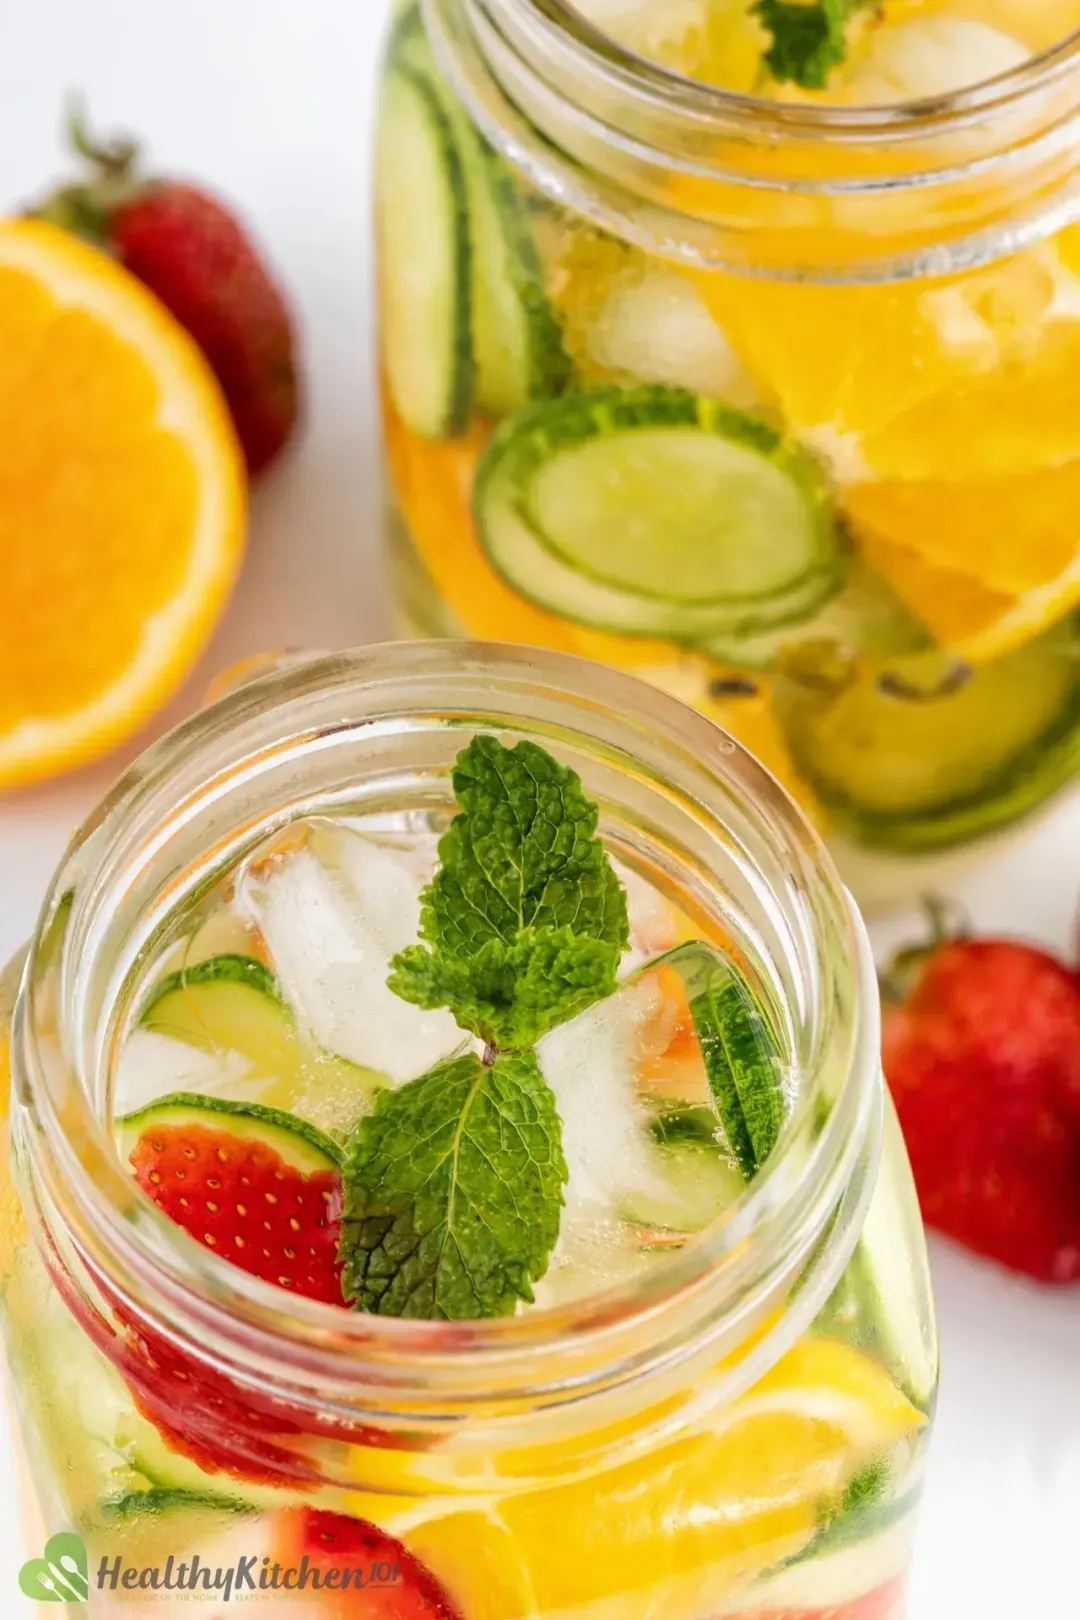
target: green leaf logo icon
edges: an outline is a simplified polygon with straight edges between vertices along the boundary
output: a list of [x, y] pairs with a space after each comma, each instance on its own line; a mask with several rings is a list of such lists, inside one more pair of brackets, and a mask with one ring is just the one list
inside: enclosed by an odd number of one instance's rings
[[74, 1533], [64, 1532], [52, 1537], [47, 1544], [42, 1557], [28, 1561], [20, 1570], [19, 1585], [24, 1595], [37, 1602], [84, 1602], [89, 1592], [87, 1553], [82, 1540]]

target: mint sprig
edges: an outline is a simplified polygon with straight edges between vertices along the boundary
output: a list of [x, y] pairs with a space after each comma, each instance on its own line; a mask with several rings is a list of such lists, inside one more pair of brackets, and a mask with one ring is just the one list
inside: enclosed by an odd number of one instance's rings
[[448, 1006], [460, 1026], [493, 1046], [526, 1046], [615, 988], [618, 961], [630, 938], [625, 895], [596, 832], [599, 811], [586, 797], [576, 774], [528, 740], [508, 749], [491, 735], [480, 735], [458, 757], [451, 781], [462, 809], [439, 844], [440, 869], [423, 896], [420, 934], [425, 944], [408, 948], [393, 959], [390, 987], [404, 999], [426, 1008]]
[[458, 756], [452, 779], [460, 810], [439, 845], [440, 868], [422, 896], [421, 943], [395, 956], [388, 984], [401, 998], [425, 1008], [448, 1007], [462, 1029], [484, 1041], [483, 1058], [469, 1052], [447, 1060], [415, 1080], [378, 1096], [373, 1112], [359, 1123], [345, 1152], [341, 1249], [344, 1292], [359, 1309], [390, 1315], [455, 1319], [505, 1315], [533, 1297], [532, 1285], [546, 1270], [558, 1235], [567, 1171], [556, 1104], [532, 1047], [543, 1035], [616, 990], [618, 961], [630, 938], [625, 895], [597, 833], [598, 814], [575, 773], [528, 740], [508, 749], [491, 735], [479, 735]]
[[874, 0], [762, 0], [756, 0], [751, 9], [772, 36], [772, 45], [764, 54], [764, 61], [774, 81], [792, 82], [806, 89], [820, 90], [826, 87], [830, 72], [845, 59], [847, 48], [846, 32], [848, 23], [855, 12]]
[[448, 1060], [396, 1091], [382, 1091], [348, 1147], [344, 1177], [346, 1198], [343, 1222], [344, 1292], [362, 1310], [401, 1317], [464, 1319], [504, 1315], [532, 1296], [531, 1282], [546, 1270], [559, 1230], [566, 1167], [555, 1100], [531, 1051], [501, 1055], [488, 1065], [471, 1052]]

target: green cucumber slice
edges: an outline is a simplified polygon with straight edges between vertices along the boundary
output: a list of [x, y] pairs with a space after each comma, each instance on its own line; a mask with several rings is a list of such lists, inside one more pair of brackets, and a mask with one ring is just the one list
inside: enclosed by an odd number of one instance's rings
[[913, 1403], [926, 1413], [932, 1408], [938, 1377], [938, 1348], [928, 1263], [915, 1186], [892, 1101], [886, 1096], [885, 1144], [878, 1181], [860, 1239], [849, 1266], [850, 1284], [859, 1308], [859, 1317], [870, 1325], [871, 1347]]
[[261, 1101], [269, 1105], [286, 1105], [289, 1111], [309, 1117], [334, 1136], [346, 1136], [359, 1117], [368, 1110], [375, 1092], [387, 1083], [385, 1077], [339, 1057], [325, 1053], [303, 1037], [271, 971], [257, 959], [225, 953], [187, 966], [165, 976], [150, 992], [139, 1014], [139, 1026], [206, 1051], [235, 1051], [247, 1059], [257, 1077], [267, 1078]]
[[[90, 1341], [55, 1290], [34, 1250], [23, 1251], [12, 1292], [5, 1303], [13, 1384], [36, 1460], [62, 1496], [66, 1513], [80, 1521], [93, 1514], [97, 1503], [154, 1488], [203, 1492], [214, 1487], [196, 1463], [168, 1447], [152, 1423], [136, 1410], [130, 1393], [118, 1371]], [[244, 1484], [244, 1499], [254, 1506], [279, 1505], [282, 1493], [275, 1487]]]
[[417, 6], [404, 13], [393, 33], [389, 51], [391, 63], [402, 64], [423, 77], [438, 96], [452, 129], [465, 178], [471, 251], [471, 333], [476, 405], [497, 416], [509, 414], [533, 399], [559, 393], [569, 383], [572, 367], [564, 347], [561, 320], [546, 292], [544, 267], [530, 223], [530, 211], [511, 168], [482, 136], [438, 69]]
[[928, 654], [891, 662], [887, 668], [848, 668], [834, 690], [786, 662], [774, 684], [775, 710], [795, 763], [831, 812], [838, 828], [863, 844], [905, 852], [930, 851], [994, 830], [1028, 812], [1071, 778], [1080, 766], [1080, 637], [1070, 621], [1019, 650], [950, 682], [942, 654]]
[[288, 1164], [305, 1175], [340, 1167], [343, 1152], [329, 1136], [307, 1121], [289, 1113], [255, 1103], [241, 1103], [190, 1093], [175, 1093], [121, 1118], [118, 1122], [120, 1155], [126, 1163], [141, 1138], [156, 1127], [185, 1128], [193, 1126], [213, 1129], [243, 1140], [255, 1140], [272, 1148]]
[[903, 605], [884, 580], [858, 559], [851, 560], [843, 587], [807, 619], [748, 636], [721, 634], [702, 643], [702, 651], [719, 661], [742, 669], [765, 670], [777, 663], [792, 649], [814, 642], [854, 655], [863, 655], [880, 660], [906, 656], [928, 650], [934, 644], [928, 631]]
[[432, 83], [402, 60], [392, 60], [383, 82], [376, 142], [375, 196], [385, 369], [391, 398], [405, 426], [422, 437], [437, 439], [454, 436], [466, 428], [471, 408], [473, 376], [470, 329], [471, 252], [465, 172], [451, 121]]
[[225, 1049], [242, 1053], [257, 1071], [272, 1075], [297, 1069], [299, 1039], [291, 1012], [283, 1000], [273, 973], [259, 960], [235, 954], [222, 954], [184, 967], [166, 975], [152, 989], [139, 1014], [139, 1025], [158, 1033], [207, 1050]]
[[624, 1219], [646, 1229], [690, 1235], [704, 1230], [732, 1203], [742, 1190], [743, 1182], [740, 1172], [726, 1160], [717, 1140], [716, 1129], [719, 1122], [713, 1117], [714, 1134], [711, 1143], [686, 1140], [658, 1148], [655, 1155], [656, 1175], [654, 1184], [645, 1188], [633, 1187], [620, 1194], [619, 1209]]
[[564, 348], [561, 321], [544, 288], [544, 269], [515, 177], [500, 155], [483, 139], [461, 113], [459, 135], [470, 197], [473, 250], [473, 336], [477, 405], [499, 417], [518, 410], [530, 400], [560, 393], [570, 381], [571, 363]]
[[201, 1561], [212, 1569], [216, 1561], [210, 1551], [229, 1536], [243, 1519], [253, 1517], [259, 1509], [239, 1499], [180, 1489], [155, 1489], [134, 1491], [102, 1503], [85, 1527], [90, 1553], [104, 1554], [110, 1561], [119, 1555], [126, 1568], [164, 1570], [170, 1555], [178, 1565], [188, 1551], [198, 1551]]
[[706, 983], [690, 999], [690, 1012], [703, 1055], [707, 1077], [729, 1143], [744, 1178], [749, 1182], [776, 1146], [786, 1114], [781, 1065], [771, 1033], [744, 980], [732, 966], [718, 959]]
[[722, 633], [746, 635], [807, 616], [841, 584], [842, 568], [824, 481], [811, 459], [754, 417], [672, 387], [595, 390], [529, 406], [498, 428], [478, 467], [473, 504], [482, 542], [494, 567], [512, 587], [537, 604], [570, 619], [624, 633], [697, 641]]

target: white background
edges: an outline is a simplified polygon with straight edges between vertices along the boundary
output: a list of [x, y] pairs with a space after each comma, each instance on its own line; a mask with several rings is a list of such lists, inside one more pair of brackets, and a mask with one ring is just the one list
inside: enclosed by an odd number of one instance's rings
[[[83, 88], [95, 119], [146, 133], [161, 171], [203, 176], [240, 201], [265, 241], [301, 312], [309, 387], [306, 432], [295, 456], [264, 485], [256, 499], [248, 565], [226, 622], [166, 721], [192, 709], [211, 674], [246, 653], [285, 645], [335, 647], [378, 638], [386, 629], [377, 561], [378, 503], [369, 334], [368, 161], [372, 74], [386, 0], [6, 0], [0, 43], [0, 207], [15, 206], [63, 168], [57, 129], [65, 90]], [[940, 1417], [917, 1560], [910, 1620], [996, 1620], [1080, 1616], [1080, 1290], [1056, 1294], [1017, 1284], [937, 1243], [933, 1252], [945, 1361]], [[1073, 799], [996, 859], [992, 877], [978, 867], [953, 884], [981, 925], [1023, 932], [1066, 948], [1080, 891], [1080, 801]], [[115, 758], [103, 766], [0, 804], [0, 960], [29, 933], [39, 900], [70, 832], [123, 762]], [[19, 1546], [14, 1480], [0, 1432], [0, 1613], [14, 1613]]]

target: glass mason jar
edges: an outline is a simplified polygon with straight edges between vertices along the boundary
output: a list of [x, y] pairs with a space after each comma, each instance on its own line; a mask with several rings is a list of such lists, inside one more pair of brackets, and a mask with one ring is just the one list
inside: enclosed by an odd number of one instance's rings
[[[769, 775], [701, 716], [644, 683], [571, 658], [476, 644], [419, 643], [376, 648], [280, 670], [232, 693], [148, 750], [81, 829], [53, 883], [26, 960], [11, 1033], [10, 1179], [5, 1161], [0, 1230], [3, 1323], [17, 1422], [46, 1533], [76, 1533], [89, 1549], [90, 1613], [137, 1599], [139, 1616], [170, 1615], [223, 1591], [162, 1587], [165, 1569], [282, 1568], [332, 1559], [407, 1583], [400, 1609], [386, 1593], [237, 1588], [248, 1602], [303, 1616], [445, 1620], [631, 1620], [810, 1614], [893, 1620], [899, 1615], [936, 1384], [936, 1341], [922, 1233], [902, 1143], [881, 1084], [876, 980], [863, 929], [815, 836]], [[263, 841], [311, 815], [439, 818], [452, 799], [449, 766], [474, 728], [540, 741], [580, 772], [610, 850], [737, 951], [770, 1006], [798, 1094], [776, 1153], [719, 1221], [636, 1280], [506, 1319], [444, 1323], [371, 1316], [287, 1294], [193, 1242], [146, 1198], [115, 1150], [116, 1060], [147, 962], [214, 884]]]
[[877, 852], [850, 866], [861, 897], [874, 895], [874, 870], [910, 893], [952, 848], [1014, 824], [1074, 777], [1080, 757], [1079, 572], [1072, 514], [1080, 481], [1079, 55], [1074, 39], [981, 86], [932, 101], [880, 108], [766, 102], [689, 80], [617, 46], [565, 0], [426, 0], [398, 11], [385, 57], [377, 166], [385, 438], [393, 499], [390, 542], [398, 611], [405, 634], [494, 636], [585, 654], [635, 672], [704, 709], [759, 757], [845, 846]]

